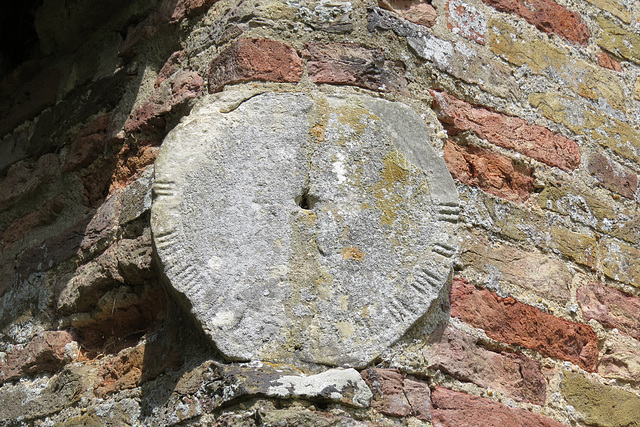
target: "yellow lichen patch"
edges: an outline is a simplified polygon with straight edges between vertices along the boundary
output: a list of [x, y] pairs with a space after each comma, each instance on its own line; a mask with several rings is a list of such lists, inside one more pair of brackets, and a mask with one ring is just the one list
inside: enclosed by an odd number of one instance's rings
[[336, 322], [336, 327], [339, 333], [343, 339], [347, 339], [351, 337], [355, 332], [355, 327], [349, 322]]
[[363, 261], [364, 259], [364, 253], [358, 248], [353, 246], [349, 246], [349, 247], [343, 249], [341, 253], [342, 253], [343, 259], [359, 261]]
[[408, 170], [409, 165], [405, 158], [394, 149], [383, 160], [384, 169], [382, 171], [380, 181], [373, 187], [373, 194], [376, 200], [376, 208], [382, 211], [381, 224], [392, 226], [397, 216], [397, 210], [403, 203], [403, 197], [396, 191], [398, 187], [403, 187], [409, 184], [409, 180], [410, 174]]
[[370, 119], [375, 119], [376, 117], [371, 114], [371, 112], [363, 108], [350, 106], [336, 108], [337, 118], [339, 123], [350, 127], [358, 133], [363, 133]]
[[326, 125], [322, 124], [317, 124], [311, 128], [310, 131], [311, 136], [314, 138], [315, 142], [321, 142], [325, 140]]

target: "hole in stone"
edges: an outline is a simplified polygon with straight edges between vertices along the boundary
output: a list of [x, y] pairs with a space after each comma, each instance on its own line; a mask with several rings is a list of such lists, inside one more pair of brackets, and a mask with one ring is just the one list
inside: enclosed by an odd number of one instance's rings
[[314, 202], [313, 198], [308, 194], [309, 189], [304, 189], [301, 195], [295, 198], [295, 201], [297, 205], [301, 208], [305, 210], [309, 210], [313, 208]]

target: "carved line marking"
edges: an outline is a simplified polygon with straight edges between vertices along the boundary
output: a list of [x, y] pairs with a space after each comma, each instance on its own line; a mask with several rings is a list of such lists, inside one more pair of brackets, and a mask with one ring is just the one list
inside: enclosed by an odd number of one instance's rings
[[446, 203], [441, 203], [437, 205], [436, 210], [436, 219], [440, 221], [444, 221], [448, 222], [457, 223], [458, 222], [460, 209], [458, 205], [454, 203], [450, 203], [444, 202]]
[[411, 306], [407, 307], [401, 300], [394, 298], [390, 298], [390, 308], [391, 308], [390, 312], [395, 319], [404, 323], [405, 317], [412, 318], [415, 314]]
[[165, 249], [177, 243], [178, 234], [175, 230], [171, 230], [160, 234], [155, 234], [154, 239], [156, 243], [156, 247], [159, 249]]
[[423, 268], [415, 270], [415, 274], [416, 280], [425, 281], [434, 287], [438, 286], [445, 281], [439, 278], [436, 274], [429, 271]]
[[409, 284], [420, 293], [425, 294], [427, 293], [427, 288], [423, 285], [424, 279], [421, 278], [417, 276], [414, 276], [414, 281]]
[[195, 284], [195, 280], [198, 274], [198, 272], [193, 265], [189, 265], [186, 267], [181, 269], [177, 266], [175, 266], [171, 269], [174, 276], [177, 281], [183, 286], [185, 291], [188, 291]]
[[456, 249], [445, 244], [440, 243], [436, 243], [434, 246], [433, 251], [445, 257], [449, 258], [453, 256], [456, 252]]
[[173, 181], [166, 181], [163, 180], [159, 181], [155, 181], [153, 187], [153, 191], [155, 195], [160, 196], [172, 196], [176, 193], [174, 187], [176, 183]]

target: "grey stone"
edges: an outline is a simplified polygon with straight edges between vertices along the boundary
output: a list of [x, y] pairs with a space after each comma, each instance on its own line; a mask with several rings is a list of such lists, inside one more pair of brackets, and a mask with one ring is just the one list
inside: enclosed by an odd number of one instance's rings
[[238, 103], [238, 91], [205, 97], [190, 115], [166, 137], [157, 160], [151, 216], [153, 240], [169, 283], [184, 298], [194, 317], [228, 360], [303, 361], [338, 366], [363, 367], [402, 336], [429, 308], [450, 278], [459, 207], [456, 189], [444, 163], [431, 148], [430, 136], [422, 119], [406, 105], [362, 95], [333, 95], [290, 93], [262, 93]]

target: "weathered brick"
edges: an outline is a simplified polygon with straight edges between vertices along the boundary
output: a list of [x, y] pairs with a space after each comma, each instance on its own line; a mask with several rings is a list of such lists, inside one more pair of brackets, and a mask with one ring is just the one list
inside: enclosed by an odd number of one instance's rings
[[581, 416], [582, 421], [587, 424], [605, 427], [637, 426], [640, 419], [640, 397], [632, 393], [603, 385], [590, 381], [578, 373], [565, 371], [561, 386], [561, 392], [568, 404], [572, 405]]
[[138, 178], [143, 174], [147, 167], [153, 164], [157, 156], [160, 142], [159, 140], [150, 140], [146, 141], [140, 141], [140, 144], [134, 147], [130, 146], [124, 146], [118, 154], [116, 158], [116, 162], [112, 172], [110, 181], [109, 194], [113, 194], [117, 190], [127, 186]]
[[370, 49], [356, 44], [344, 43], [311, 42], [305, 44], [303, 55], [307, 60], [307, 68], [310, 79], [315, 83], [322, 83], [357, 86], [376, 91], [395, 91], [406, 92], [406, 80], [404, 76], [404, 64], [398, 62], [385, 59], [381, 49]]
[[[380, 30], [391, 30], [400, 36], [406, 37], [409, 45], [416, 55], [429, 63], [426, 67], [434, 67], [439, 70], [447, 73], [467, 83], [476, 85], [483, 90], [500, 97], [519, 99], [521, 91], [512, 74], [510, 69], [482, 50], [476, 50], [471, 46], [461, 42], [454, 43], [437, 37], [426, 31], [422, 27], [402, 20], [390, 12], [374, 8], [369, 11], [368, 28], [371, 33]], [[474, 60], [470, 61], [471, 56]]]
[[640, 264], [638, 261], [640, 258], [640, 248], [636, 245], [629, 245], [610, 239], [603, 239], [601, 242], [601, 250], [604, 251], [602, 265], [604, 274], [608, 277], [621, 282], [629, 284], [640, 289]]
[[602, 30], [601, 36], [597, 42], [600, 47], [618, 56], [636, 63], [640, 65], [640, 34], [627, 30], [621, 27], [612, 20], [602, 16], [598, 16], [597, 21]]
[[544, 32], [558, 35], [566, 39], [583, 45], [587, 44], [590, 36], [590, 32], [585, 22], [578, 13], [571, 11], [551, 0], [482, 0], [487, 4], [492, 6], [501, 11], [513, 13], [521, 17]]
[[119, 224], [119, 216], [121, 208], [121, 193], [117, 192], [109, 198], [98, 208], [84, 231], [80, 247], [82, 251], [82, 259], [88, 259], [103, 251], [114, 241]]
[[38, 227], [53, 223], [59, 215], [64, 209], [66, 200], [64, 195], [59, 195], [43, 204], [39, 209], [13, 221], [2, 234], [1, 240], [6, 245], [5, 248], [23, 238], [28, 233]]
[[460, 239], [460, 260], [464, 267], [464, 276], [479, 283], [487, 283], [496, 279], [503, 289], [513, 289], [542, 297], [563, 304], [569, 302], [571, 296], [570, 289], [572, 274], [565, 263], [553, 257], [531, 250], [522, 250], [505, 242], [493, 243], [483, 235], [476, 232], [466, 235], [462, 235]]
[[100, 365], [94, 388], [94, 392], [97, 397], [103, 398], [112, 393], [137, 387], [140, 383], [142, 378], [142, 371], [144, 362], [145, 350], [145, 345], [143, 344], [136, 347], [122, 350], [119, 354], [102, 359]]
[[475, 396], [437, 386], [431, 394], [432, 408], [432, 422], [435, 427], [458, 427], [462, 426], [475, 427], [501, 427], [505, 426], [514, 427], [563, 427], [564, 425], [552, 419], [521, 409], [512, 407]]
[[626, 111], [626, 101], [622, 82], [620, 76], [608, 70], [582, 60], [571, 58], [568, 49], [556, 46], [544, 40], [536, 34], [519, 30], [502, 20], [494, 19], [490, 20], [487, 38], [490, 49], [496, 54], [501, 56], [511, 63], [517, 66], [527, 65], [535, 74], [545, 75], [583, 97], [597, 101], [601, 99], [609, 103], [612, 107], [621, 111]]
[[640, 163], [640, 133], [632, 126], [606, 114], [601, 109], [597, 110], [579, 103], [577, 99], [560, 95], [552, 92], [546, 93], [532, 93], [528, 99], [531, 105], [539, 109], [544, 116], [557, 123], [563, 124], [577, 134], [585, 135], [604, 147], [611, 148], [617, 155]]
[[380, 7], [395, 12], [401, 17], [411, 22], [429, 27], [433, 26], [435, 24], [437, 17], [437, 12], [434, 7], [430, 4], [421, 0], [379, 0], [378, 2]]
[[531, 168], [519, 164], [505, 156], [470, 144], [459, 145], [447, 139], [444, 149], [444, 158], [448, 168], [453, 177], [465, 184], [476, 186], [489, 193], [515, 202], [522, 202], [528, 199], [533, 189], [533, 180]]
[[30, 341], [24, 348], [10, 352], [7, 357], [6, 362], [0, 361], [0, 384], [7, 381], [19, 378], [24, 374], [30, 375], [42, 372], [54, 372], [61, 368], [67, 361], [65, 355], [66, 351], [65, 346], [74, 340], [73, 335], [66, 331], [47, 331], [39, 334]]
[[483, 14], [472, 5], [462, 0], [449, 0], [446, 2], [447, 12], [447, 26], [454, 33], [476, 42], [485, 46], [485, 36], [487, 24]]
[[171, 16], [171, 22], [176, 23], [186, 18], [197, 14], [205, 12], [209, 7], [209, 6], [219, 0], [178, 0]]
[[180, 66], [186, 57], [184, 50], [180, 50], [171, 54], [167, 60], [158, 73], [158, 75], [154, 84], [154, 89], [160, 87], [161, 83], [169, 78], [178, 71], [180, 70]]
[[440, 119], [451, 134], [471, 130], [484, 139], [499, 146], [517, 151], [549, 165], [558, 167], [564, 170], [572, 170], [578, 167], [580, 163], [580, 150], [576, 143], [541, 126], [530, 124], [521, 118], [509, 116], [492, 111], [482, 107], [474, 106], [443, 92], [431, 91], [434, 98], [434, 108]]
[[361, 375], [373, 393], [372, 407], [383, 414], [400, 417], [414, 416], [419, 419], [426, 420], [430, 420], [430, 407], [429, 403], [430, 395], [430, 390], [428, 384], [411, 378], [405, 378], [403, 374], [395, 369], [367, 368]]
[[35, 163], [22, 163], [14, 165], [8, 172], [6, 177], [0, 183], [0, 212], [6, 210], [14, 203], [24, 198], [29, 196], [56, 178], [59, 173], [59, 155], [52, 153], [40, 157]]
[[242, 39], [235, 42], [211, 62], [208, 81], [209, 93], [220, 92], [225, 85], [257, 80], [262, 81], [285, 82], [299, 83], [302, 73], [302, 62], [296, 51], [291, 47], [273, 40], [263, 39]]
[[65, 162], [62, 168], [62, 172], [67, 172], [76, 170], [87, 166], [102, 155], [107, 147], [114, 145], [119, 141], [115, 136], [115, 129], [110, 129], [110, 123], [111, 117], [108, 113], [96, 118], [86, 125], [72, 140], [70, 150], [66, 157]]
[[605, 187], [627, 198], [634, 199], [638, 186], [638, 179], [636, 174], [612, 161], [608, 159], [600, 153], [593, 153], [589, 158], [587, 166], [589, 172]]
[[599, 66], [606, 68], [619, 72], [621, 72], [622, 68], [619, 62], [612, 58], [611, 56], [604, 52], [597, 52], [597, 61]]
[[491, 388], [517, 400], [529, 402], [540, 405], [544, 405], [546, 398], [546, 383], [541, 371], [540, 364], [521, 354], [491, 351], [479, 345], [474, 337], [461, 331], [448, 327], [439, 339], [423, 352], [428, 368], [438, 369], [462, 381], [468, 381], [485, 388]]
[[591, 372], [596, 370], [598, 358], [597, 337], [591, 326], [567, 321], [543, 312], [533, 307], [521, 303], [510, 297], [502, 298], [485, 289], [479, 289], [462, 279], [454, 279], [451, 294], [451, 315], [485, 331], [488, 337], [507, 343], [518, 345], [538, 351], [541, 355], [567, 360]]
[[598, 368], [598, 374], [603, 377], [617, 379], [628, 382], [636, 382], [640, 381], [640, 342], [620, 334], [611, 334], [606, 338], [601, 350], [602, 354]]
[[613, 15], [617, 17], [627, 24], [631, 23], [631, 13], [624, 4], [617, 0], [586, 0], [590, 3], [596, 6], [605, 11], [609, 12]]
[[586, 319], [595, 319], [608, 328], [616, 328], [622, 332], [640, 340], [640, 319], [637, 317], [640, 312], [640, 297], [633, 296], [610, 287], [595, 283], [590, 283], [579, 288], [577, 292], [577, 300]]

